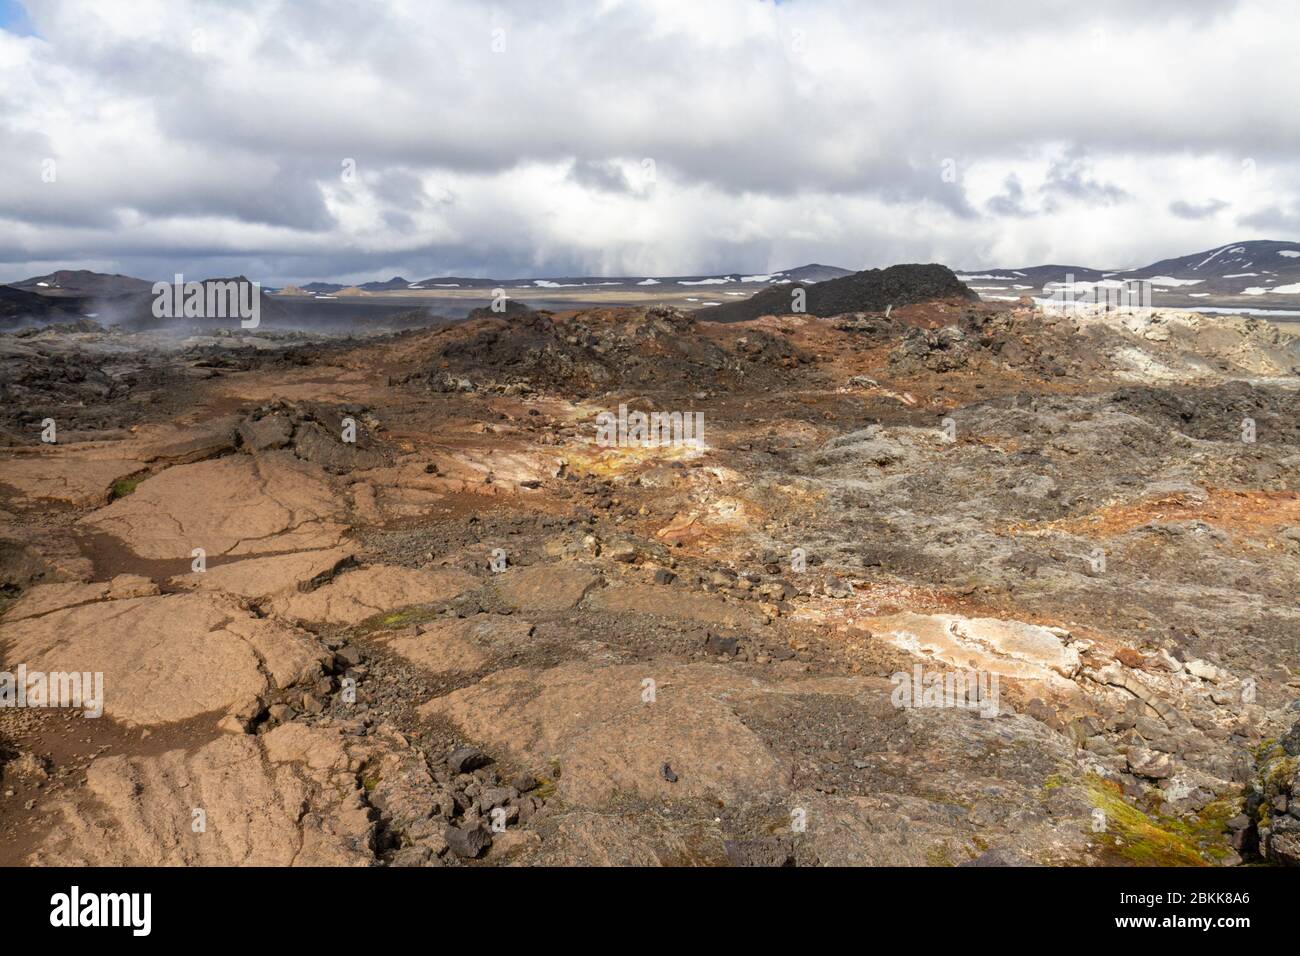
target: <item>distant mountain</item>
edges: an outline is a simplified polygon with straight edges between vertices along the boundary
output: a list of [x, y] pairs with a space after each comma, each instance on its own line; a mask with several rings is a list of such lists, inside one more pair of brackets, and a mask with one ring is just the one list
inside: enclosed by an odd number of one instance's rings
[[418, 281], [415, 285], [426, 290], [441, 288], [494, 288], [499, 286], [508, 285], [530, 284], [539, 280], [523, 279], [504, 280], [500, 279], [452, 276], [441, 276]]
[[1252, 240], [1227, 245], [1180, 257], [1167, 259], [1137, 268], [1103, 270], [1078, 266], [1047, 265], [1012, 269], [982, 269], [959, 273], [959, 277], [986, 298], [1015, 298], [1022, 294], [1042, 294], [1049, 283], [1064, 283], [1072, 275], [1075, 282], [1142, 280], [1150, 282], [1158, 304], [1170, 304], [1175, 299], [1194, 306], [1198, 300], [1221, 301], [1228, 305], [1289, 306], [1293, 308], [1295, 303], [1277, 297], [1300, 297], [1300, 241]]
[[365, 291], [386, 291], [410, 288], [413, 284], [405, 278], [395, 276], [389, 280], [380, 282], [378, 281], [365, 283], [358, 287]]
[[302, 292], [317, 295], [355, 295], [358, 291], [371, 294], [386, 292], [508, 288], [559, 289], [592, 288], [626, 289], [659, 286], [734, 285], [747, 287], [788, 284], [793, 282], [814, 283], [851, 275], [851, 270], [819, 264], [809, 264], [795, 268], [772, 273], [750, 273], [738, 272], [723, 274], [671, 276], [558, 276], [511, 278], [492, 278], [453, 276], [438, 276], [411, 282], [401, 277], [353, 286], [346, 286], [337, 283], [313, 282], [298, 285]]
[[[48, 275], [35, 277], [0, 288], [0, 319], [12, 323], [20, 311], [29, 321], [45, 323], [77, 320], [83, 317], [94, 318], [102, 324], [122, 324], [135, 327], [156, 327], [187, 324], [185, 317], [159, 319], [153, 315], [154, 298], [152, 281], [128, 276], [103, 274], [84, 270], [59, 270]], [[283, 321], [287, 316], [285, 304], [261, 289], [258, 316], [263, 321]], [[206, 286], [218, 283], [249, 282], [245, 276], [199, 280]], [[191, 321], [225, 321], [200, 319]]]
[[110, 296], [151, 291], [153, 282], [119, 274], [104, 274], [86, 270], [59, 270], [47, 275], [34, 277], [10, 284], [11, 287], [46, 296], [57, 297], [87, 297]]
[[[788, 309], [791, 285], [808, 289], [808, 312], [831, 315], [827, 310], [872, 311], [866, 303], [879, 301], [879, 307], [911, 301], [914, 275], [901, 285], [859, 279], [872, 274], [900, 275], [887, 269], [855, 272], [838, 267], [812, 263], [775, 272], [679, 276], [562, 276], [504, 279], [444, 275], [412, 282], [402, 276], [351, 286], [321, 281], [286, 287], [278, 294], [262, 289], [261, 317], [270, 323], [315, 321], [327, 309], [332, 322], [374, 322], [415, 307], [457, 310], [435, 293], [471, 290], [462, 308], [484, 298], [486, 291], [503, 287], [514, 297], [564, 304], [576, 292], [642, 292], [638, 302], [674, 291], [691, 303], [730, 296], [733, 300], [700, 308], [699, 316], [724, 321]], [[1151, 282], [1154, 305], [1171, 308], [1300, 310], [1300, 242], [1251, 240], [1132, 268], [1101, 269], [1091, 266], [1051, 264], [1010, 268], [984, 268], [957, 272], [953, 278], [985, 300], [1015, 301], [1024, 296], [1041, 298], [1054, 283], [1116, 283], [1134, 278]], [[82, 270], [60, 270], [0, 287], [0, 328], [23, 324], [75, 321], [86, 315], [101, 323], [153, 326], [173, 323], [152, 317], [152, 281], [135, 277]], [[926, 298], [967, 295], [947, 282], [924, 280]], [[943, 266], [889, 268], [940, 269], [952, 276]]]
[[1051, 264], [1014, 269], [958, 270], [957, 277], [973, 288], [982, 288], [978, 283], [997, 282], [1011, 283], [1012, 287], [1023, 290], [1035, 289], [1039, 291], [1048, 283], [1064, 281], [1066, 276], [1073, 276], [1075, 281], [1098, 281], [1105, 275], [1104, 271], [1088, 267]]
[[[146, 292], [112, 300], [115, 307], [114, 320], [138, 327], [165, 327], [198, 323], [226, 323], [235, 324], [240, 321], [240, 316], [187, 318], [183, 316], [159, 318], [154, 315], [154, 297], [151, 286]], [[259, 288], [258, 299], [258, 322], [271, 324], [285, 320], [288, 316], [285, 304]], [[228, 287], [232, 282], [238, 286], [252, 281], [241, 275], [230, 277], [220, 277], [200, 280], [206, 291], [212, 286]]]
[[750, 320], [769, 314], [782, 315], [792, 313], [792, 298], [796, 290], [804, 290], [803, 312], [824, 317], [853, 312], [884, 312], [888, 307], [941, 299], [977, 300], [977, 296], [947, 267], [937, 264], [908, 264], [854, 273], [816, 283], [793, 283], [784, 287], [763, 289], [750, 298], [698, 310], [695, 315], [702, 320], [728, 322]]
[[1237, 243], [1179, 258], [1163, 260], [1124, 276], [1147, 279], [1159, 288], [1163, 280], [1174, 279], [1178, 286], [1170, 285], [1188, 294], [1195, 292], [1216, 295], [1238, 295], [1256, 297], [1279, 295], [1300, 295], [1300, 242], [1259, 240]]

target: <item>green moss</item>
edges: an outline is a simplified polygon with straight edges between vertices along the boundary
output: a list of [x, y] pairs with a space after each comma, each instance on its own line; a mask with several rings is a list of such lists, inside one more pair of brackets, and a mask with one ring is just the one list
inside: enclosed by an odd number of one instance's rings
[[1168, 829], [1181, 835], [1198, 848], [1203, 856], [1217, 862], [1229, 856], [1231, 849], [1225, 839], [1227, 821], [1242, 811], [1241, 801], [1236, 799], [1221, 799], [1208, 804], [1198, 813], [1190, 817], [1167, 820]]
[[1264, 783], [1268, 793], [1272, 795], [1279, 792], [1285, 792], [1289, 790], [1291, 779], [1295, 773], [1298, 759], [1287, 756], [1283, 756], [1273, 761], [1264, 775]]
[[556, 781], [561, 775], [561, 766], [558, 758], [553, 757], [548, 760], [548, 766], [550, 770], [550, 776], [539, 776], [535, 795], [544, 800], [548, 799], [556, 792]]
[[356, 634], [366, 634], [378, 631], [402, 628], [431, 621], [441, 616], [439, 610], [426, 606], [417, 606], [382, 614], [375, 615], [358, 624], [355, 630]]
[[1289, 792], [1291, 779], [1296, 771], [1298, 759], [1286, 755], [1284, 750], [1274, 742], [1268, 742], [1273, 745], [1265, 749], [1262, 744], [1259, 752], [1268, 754], [1259, 759], [1260, 770], [1259, 776], [1265, 799], [1261, 801], [1256, 811], [1256, 822], [1261, 827], [1271, 826], [1271, 798]]
[[951, 867], [955, 865], [951, 856], [951, 851], [947, 844], [937, 844], [926, 849], [926, 857], [927, 865], [937, 867]]
[[357, 775], [365, 792], [370, 793], [381, 783], [381, 775], [377, 760], [372, 758], [364, 762], [358, 770]]
[[[1128, 803], [1118, 785], [1091, 774], [1085, 779], [1090, 802], [1106, 814], [1106, 831], [1096, 836], [1102, 845], [1132, 864], [1146, 866], [1205, 866], [1210, 858], [1216, 857], [1223, 838], [1222, 824], [1226, 819], [1227, 806], [1210, 805], [1216, 809], [1207, 814], [1203, 813], [1190, 821], [1175, 819], [1159, 813], [1148, 814]], [[1222, 855], [1226, 855], [1226, 847], [1222, 847]]]
[[1274, 738], [1267, 738], [1260, 742], [1253, 750], [1257, 765], [1261, 765], [1275, 759], [1285, 756], [1285, 752], [1278, 740]]
[[1059, 788], [1065, 784], [1064, 778], [1058, 774], [1051, 774], [1045, 780], [1043, 786], [1044, 791], [1050, 792]]
[[110, 501], [119, 499], [127, 496], [134, 492], [140, 483], [144, 480], [144, 476], [130, 476], [123, 478], [119, 478], [112, 484], [109, 497]]

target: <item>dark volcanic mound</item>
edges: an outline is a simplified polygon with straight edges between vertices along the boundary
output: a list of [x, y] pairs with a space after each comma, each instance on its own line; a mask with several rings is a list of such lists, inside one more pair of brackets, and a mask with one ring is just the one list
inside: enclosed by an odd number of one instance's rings
[[[134, 329], [203, 328], [222, 327], [239, 329], [241, 320], [238, 316], [220, 317], [213, 316], [191, 317], [182, 316], [156, 317], [153, 312], [155, 300], [151, 285], [150, 290], [98, 300], [95, 307], [110, 324], [120, 324]], [[259, 324], [267, 326], [289, 326], [292, 315], [284, 303], [259, 289]], [[244, 284], [250, 281], [244, 275], [199, 280], [205, 288], [213, 285]]]
[[1126, 386], [1116, 391], [1110, 401], [1136, 416], [1200, 440], [1231, 440], [1239, 435], [1243, 419], [1249, 418], [1257, 424], [1261, 440], [1300, 442], [1300, 393], [1290, 390], [1261, 388], [1244, 381], [1235, 381], [1209, 387], [1178, 386], [1161, 388], [1144, 385]]
[[504, 312], [496, 312], [490, 307], [481, 307], [473, 309], [467, 314], [467, 320], [484, 319], [488, 320], [508, 316], [517, 318], [534, 315], [534, 310], [525, 304], [513, 299], [509, 299], [504, 303]]
[[783, 315], [792, 313], [792, 297], [795, 289], [804, 289], [806, 294], [804, 311], [809, 314], [825, 317], [854, 312], [882, 312], [888, 307], [941, 299], [978, 300], [978, 296], [959, 280], [951, 270], [940, 264], [902, 264], [879, 270], [868, 270], [814, 284], [795, 283], [784, 286], [772, 286], [757, 293], [750, 299], [699, 310], [696, 314], [700, 320], [728, 322], [745, 321], [765, 315]]
[[661, 387], [687, 391], [720, 387], [758, 376], [771, 380], [809, 359], [782, 338], [757, 329], [745, 335], [732, 351], [698, 332], [693, 314], [669, 308], [634, 309], [590, 309], [556, 315], [524, 309], [503, 314], [477, 309], [466, 322], [439, 332], [427, 368], [407, 378], [420, 378], [442, 391], [522, 386], [583, 396], [617, 387]]
[[9, 286], [4, 285], [0, 287], [0, 328], [16, 328], [27, 323], [72, 322], [80, 318], [76, 313], [65, 308], [63, 303], [51, 300], [38, 294]]

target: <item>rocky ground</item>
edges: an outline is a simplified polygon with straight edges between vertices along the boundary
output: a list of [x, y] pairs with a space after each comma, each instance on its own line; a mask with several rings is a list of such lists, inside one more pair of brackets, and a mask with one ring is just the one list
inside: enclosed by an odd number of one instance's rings
[[[0, 336], [5, 445], [0, 450], [0, 670], [103, 672], [104, 717], [48, 708], [0, 708], [0, 864], [528, 865], [532, 864], [935, 865], [1300, 863], [1300, 344], [1263, 321], [1173, 313], [1070, 317], [953, 299], [822, 318], [804, 314], [712, 324], [668, 308], [473, 317], [463, 324], [360, 341], [229, 337], [164, 346], [151, 336], [68, 329]], [[596, 416], [628, 410], [703, 413], [703, 444], [599, 445]], [[992, 712], [899, 701], [897, 678], [924, 675], [970, 673], [999, 681]], [[46, 418], [57, 424], [57, 442], [40, 440]]]

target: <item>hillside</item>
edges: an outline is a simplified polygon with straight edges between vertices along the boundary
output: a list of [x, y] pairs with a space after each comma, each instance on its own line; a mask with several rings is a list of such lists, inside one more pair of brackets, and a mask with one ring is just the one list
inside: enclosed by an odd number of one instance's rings
[[149, 292], [154, 284], [150, 281], [120, 274], [107, 274], [84, 270], [58, 270], [46, 275], [38, 276], [12, 283], [11, 287], [49, 297], [76, 297], [83, 298]]
[[57, 301], [13, 286], [0, 286], [0, 328], [9, 329], [30, 323], [42, 323], [76, 321], [81, 317], [72, 309]]
[[889, 307], [940, 299], [960, 299], [974, 301], [978, 299], [947, 267], [938, 264], [893, 266], [882, 270], [868, 270], [814, 284], [802, 283], [764, 289], [749, 299], [698, 310], [697, 317], [703, 320], [727, 322], [744, 321], [770, 314], [787, 314], [795, 310], [792, 305], [795, 290], [803, 290], [805, 294], [804, 311], [812, 315], [825, 316], [864, 311], [884, 311]]
[[1292, 307], [1300, 300], [1300, 241], [1255, 240], [1240, 242], [1164, 260], [1137, 268], [1100, 269], [1080, 266], [1044, 265], [1011, 269], [978, 269], [960, 273], [960, 277], [986, 298], [1011, 297], [1042, 292], [1048, 283], [1062, 283], [1071, 275], [1075, 282], [1142, 280], [1150, 282], [1157, 297], [1156, 304], [1173, 305], [1175, 299], [1191, 307], [1206, 299], [1220, 304], [1279, 308]]

